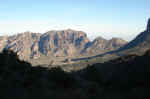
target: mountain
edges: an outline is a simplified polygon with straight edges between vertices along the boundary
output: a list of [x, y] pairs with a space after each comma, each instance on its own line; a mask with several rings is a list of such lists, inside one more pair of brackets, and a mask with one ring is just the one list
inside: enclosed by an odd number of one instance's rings
[[[97, 54], [106, 52], [114, 50], [119, 48], [127, 43], [127, 42], [123, 40], [118, 38], [114, 38], [110, 40], [107, 40], [101, 37], [99, 37], [92, 41], [89, 40], [85, 32], [81, 31], [71, 30], [72, 29], [68, 29], [66, 30], [54, 31], [49, 31], [43, 34], [39, 33], [26, 32], [11, 36], [6, 36], [0, 37], [0, 49], [8, 49], [12, 50], [18, 54], [21, 59], [26, 60], [34, 59], [38, 59], [42, 57], [50, 57], [57, 60], [58, 59], [63, 58], [61, 59], [70, 58], [74, 58], [78, 57], [79, 58], [85, 56], [85, 57], [90, 56], [97, 55]], [[49, 58], [45, 58], [42, 60], [48, 60], [49, 62]]]
[[81, 52], [85, 53], [94, 54], [100, 54], [114, 50], [115, 50], [126, 44], [127, 42], [119, 38], [112, 38], [111, 40], [107, 40], [101, 37], [97, 37], [96, 39], [89, 43], [88, 44], [87, 48], [86, 46], [85, 49]]
[[122, 55], [128, 54], [132, 54], [130, 53], [135, 54], [142, 54], [149, 49], [150, 49], [150, 43], [149, 45], [150, 41], [150, 20], [149, 18], [147, 25], [147, 27], [145, 31], [140, 33], [136, 38], [127, 44], [123, 46], [118, 50], [116, 51], [120, 53], [118, 54], [124, 54]]
[[39, 43], [39, 51], [44, 54], [50, 56], [48, 55], [52, 56], [61, 57], [68, 56], [70, 57], [75, 56], [80, 54], [80, 52], [84, 47], [86, 43], [90, 42], [90, 41], [87, 37], [86, 33], [85, 33], [81, 31], [77, 31], [69, 29], [68, 30], [56, 31], [50, 31], [42, 35], [41, 35]]

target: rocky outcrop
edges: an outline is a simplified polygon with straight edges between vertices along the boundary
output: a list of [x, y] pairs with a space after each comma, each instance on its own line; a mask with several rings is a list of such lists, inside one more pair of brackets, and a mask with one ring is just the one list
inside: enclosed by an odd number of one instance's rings
[[150, 18], [148, 21], [147, 28], [147, 32], [150, 32]]
[[132, 53], [137, 54], [141, 54], [145, 52], [146, 50], [150, 49], [150, 43], [149, 45], [150, 39], [150, 20], [149, 18], [147, 25], [147, 27], [145, 31], [140, 33], [136, 38], [124, 46], [122, 47], [118, 50], [120, 54], [128, 54]]

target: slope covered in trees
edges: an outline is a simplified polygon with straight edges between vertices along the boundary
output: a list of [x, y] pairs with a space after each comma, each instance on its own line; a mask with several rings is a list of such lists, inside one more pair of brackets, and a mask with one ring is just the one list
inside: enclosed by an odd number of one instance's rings
[[61, 68], [53, 68], [49, 69], [38, 66], [39, 67], [32, 67], [29, 63], [19, 60], [17, 55], [11, 51], [4, 50], [0, 55], [0, 95], [1, 99], [9, 99], [13, 98], [20, 99], [51, 99], [49, 98], [56, 99], [70, 99], [68, 98], [75, 99], [128, 99], [132, 98], [143, 99], [145, 95], [147, 97], [149, 92], [150, 74], [150, 60], [149, 62], [150, 55], [150, 51], [148, 51], [142, 56], [132, 55], [126, 56], [104, 63], [95, 64], [84, 69], [83, 70], [68, 72], [63, 71]]

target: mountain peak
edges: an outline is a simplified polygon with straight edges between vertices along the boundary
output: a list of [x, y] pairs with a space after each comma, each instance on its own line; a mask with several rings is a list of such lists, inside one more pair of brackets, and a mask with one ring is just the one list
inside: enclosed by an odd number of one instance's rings
[[150, 17], [148, 20], [147, 28], [147, 32], [150, 32]]
[[138, 54], [138, 55], [143, 53], [147, 50], [150, 49], [150, 43], [149, 45], [150, 41], [150, 17], [148, 20], [147, 27], [145, 31], [140, 33], [137, 37], [124, 46], [119, 49], [118, 51], [124, 54], [134, 54], [132, 53], [137, 54]]

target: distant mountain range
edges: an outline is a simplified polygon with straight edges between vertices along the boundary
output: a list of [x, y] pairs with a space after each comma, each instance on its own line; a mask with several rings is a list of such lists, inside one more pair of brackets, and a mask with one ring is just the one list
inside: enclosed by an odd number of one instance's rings
[[141, 55], [147, 51], [150, 47], [150, 20], [149, 18], [146, 30], [138, 35], [135, 39], [128, 43], [128, 42], [119, 38], [112, 38], [111, 40], [107, 40], [101, 37], [98, 37], [92, 41], [89, 40], [85, 32], [81, 31], [78, 31], [70, 29], [57, 31], [49, 31], [43, 34], [39, 33], [36, 33], [26, 32], [11, 36], [1, 36], [0, 39], [0, 50], [6, 49], [10, 49], [17, 53], [21, 59], [26, 60], [37, 60], [38, 64], [42, 62], [47, 64], [51, 60], [61, 60], [61, 62], [69, 59], [71, 60], [75, 59], [76, 60], [84, 59], [84, 60], [93, 58], [98, 57], [102, 57], [109, 58], [107, 57], [111, 55], [111, 59], [113, 56], [122, 56], [130, 54], [134, 54]]
[[110, 51], [115, 50], [126, 44], [127, 42], [119, 38], [112, 38], [111, 40], [107, 40], [101, 37], [99, 37], [92, 41], [89, 40], [85, 32], [68, 29], [69, 30], [54, 31], [50, 31], [46, 33], [43, 34], [37, 33], [26, 32], [11, 36], [6, 36], [0, 37], [0, 50], [6, 49], [10, 49], [17, 53], [20, 57], [22, 59], [26, 60], [33, 59], [37, 59], [41, 57], [42, 56], [47, 56], [59, 58], [60, 57], [66, 57], [71, 58], [85, 56], [91, 56], [104, 53]]

